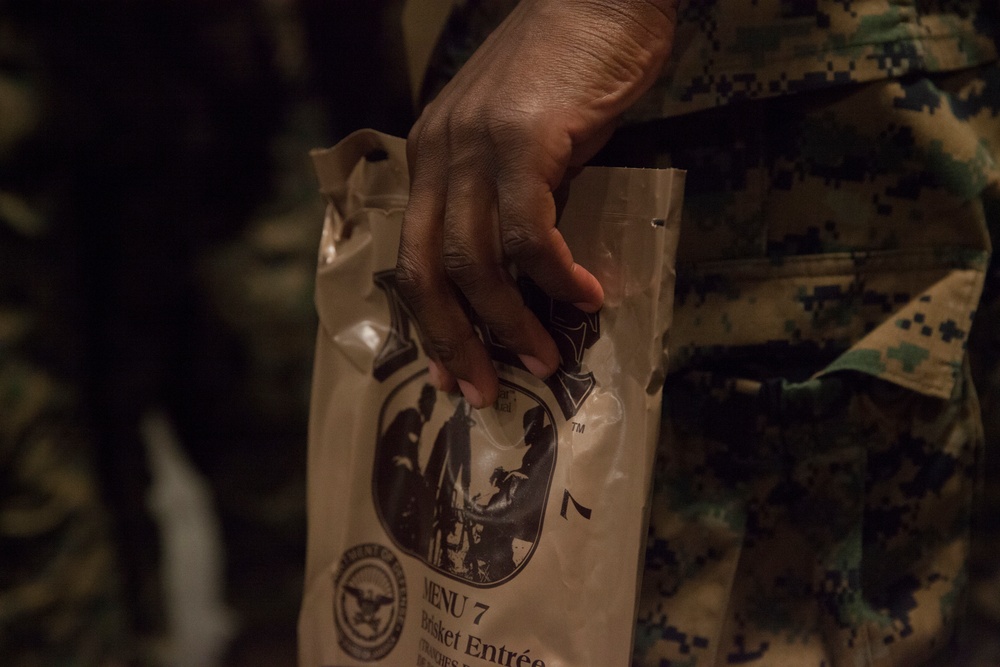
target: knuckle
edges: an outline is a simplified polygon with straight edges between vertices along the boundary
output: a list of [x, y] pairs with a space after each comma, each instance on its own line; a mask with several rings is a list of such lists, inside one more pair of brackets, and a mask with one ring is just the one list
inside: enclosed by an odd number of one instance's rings
[[407, 135], [407, 143], [410, 145], [415, 145], [419, 140], [423, 130], [427, 115], [427, 111], [425, 110], [413, 125]]
[[421, 270], [419, 262], [409, 253], [401, 249], [397, 262], [394, 275], [396, 286], [400, 293], [409, 302], [419, 302], [423, 294], [427, 291], [429, 284], [426, 272]]
[[447, 366], [454, 366], [462, 360], [463, 338], [452, 334], [444, 334], [440, 333], [434, 336], [428, 336], [427, 345], [428, 351], [430, 355], [443, 363]]
[[521, 320], [515, 314], [511, 317], [498, 317], [489, 322], [488, 326], [491, 334], [498, 342], [507, 347], [514, 349], [519, 348], [526, 328], [522, 327]]
[[533, 315], [526, 305], [522, 294], [511, 284], [494, 291], [492, 295], [492, 305], [487, 323], [493, 336], [506, 346], [514, 348], [520, 348], [528, 333], [532, 328]]
[[499, 154], [509, 156], [513, 159], [517, 156], [523, 159], [525, 152], [536, 140], [532, 135], [527, 119], [521, 116], [516, 116], [508, 114], [492, 114], [482, 121], [485, 133], [494, 151]]
[[442, 257], [445, 273], [452, 281], [461, 286], [475, 285], [484, 275], [483, 267], [475, 259], [468, 249], [463, 247], [450, 247], [444, 251]]
[[505, 252], [509, 257], [516, 259], [526, 259], [535, 256], [541, 251], [543, 246], [541, 238], [535, 230], [523, 225], [513, 224], [507, 224], [501, 231], [502, 244]]
[[452, 133], [454, 137], [458, 138], [471, 135], [476, 133], [482, 129], [481, 118], [481, 110], [479, 106], [470, 102], [466, 101], [458, 104], [450, 110], [448, 117], [448, 128]]
[[447, 121], [436, 109], [428, 107], [411, 129], [407, 138], [408, 145], [423, 153], [439, 151], [446, 147]]
[[508, 141], [516, 137], [522, 137], [527, 133], [529, 121], [528, 114], [516, 112], [510, 105], [502, 102], [498, 102], [489, 106], [480, 116], [479, 121], [481, 126], [492, 138], [504, 141]]
[[515, 125], [511, 118], [495, 109], [487, 113], [482, 120], [482, 126], [489, 136], [496, 138], [502, 138], [506, 137], [515, 130]]
[[450, 116], [447, 131], [452, 146], [460, 147], [460, 153], [470, 159], [478, 161], [492, 153], [491, 138], [485, 127], [480, 110], [473, 107], [456, 109]]
[[464, 286], [477, 280], [482, 277], [482, 265], [478, 260], [474, 244], [468, 236], [460, 230], [460, 226], [456, 220], [452, 219], [446, 219], [441, 260], [445, 274], [455, 283]]

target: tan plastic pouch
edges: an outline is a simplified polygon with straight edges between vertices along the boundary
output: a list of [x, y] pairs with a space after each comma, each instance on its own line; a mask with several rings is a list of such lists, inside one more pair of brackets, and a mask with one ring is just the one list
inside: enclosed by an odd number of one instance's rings
[[501, 380], [500, 398], [491, 409], [473, 410], [458, 396], [435, 391], [427, 382], [427, 363], [412, 320], [395, 290], [393, 274], [408, 183], [404, 140], [365, 130], [313, 155], [323, 193], [329, 202], [320, 250], [316, 299], [320, 317], [309, 430], [307, 574], [299, 630], [301, 667], [401, 666], [608, 667], [629, 664], [653, 459], [658, 430], [665, 344], [672, 304], [683, 173], [672, 170], [586, 168], [570, 182], [559, 225], [577, 261], [595, 273], [605, 289], [606, 303], [598, 315], [547, 298], [535, 285], [520, 281], [527, 302], [556, 340], [563, 359], [561, 370], [544, 382], [533, 377], [482, 328]]

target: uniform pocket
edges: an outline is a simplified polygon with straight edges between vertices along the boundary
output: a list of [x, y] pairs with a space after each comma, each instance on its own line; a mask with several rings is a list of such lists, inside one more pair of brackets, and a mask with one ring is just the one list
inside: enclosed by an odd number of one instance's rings
[[679, 268], [674, 328], [672, 332], [673, 370], [703, 366], [713, 358], [730, 355], [739, 350], [760, 355], [763, 360], [772, 355], [810, 358], [818, 364], [798, 379], [849, 370], [881, 378], [920, 393], [941, 398], [950, 397], [960, 371], [989, 256], [988, 252], [957, 248], [807, 255], [776, 261], [762, 259], [703, 263]]

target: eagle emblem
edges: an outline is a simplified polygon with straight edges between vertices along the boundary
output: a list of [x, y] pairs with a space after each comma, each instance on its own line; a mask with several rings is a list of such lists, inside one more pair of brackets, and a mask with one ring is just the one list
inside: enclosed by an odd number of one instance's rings
[[381, 621], [377, 616], [382, 607], [395, 601], [394, 597], [370, 590], [365, 590], [348, 584], [343, 586], [343, 590], [354, 598], [358, 609], [351, 617], [352, 624], [356, 626], [363, 625], [369, 626], [373, 634], [378, 635]]
[[398, 640], [404, 624], [407, 604], [407, 590], [402, 566], [391, 551], [382, 545], [369, 543], [357, 545], [343, 553], [333, 581], [334, 588], [333, 609], [339, 645], [348, 655], [365, 662], [378, 661], [391, 652]]

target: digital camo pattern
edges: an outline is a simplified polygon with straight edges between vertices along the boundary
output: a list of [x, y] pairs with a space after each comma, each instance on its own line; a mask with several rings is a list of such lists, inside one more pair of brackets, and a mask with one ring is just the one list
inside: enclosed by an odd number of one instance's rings
[[[984, 293], [970, 339], [969, 351], [972, 362], [973, 380], [980, 399], [986, 448], [984, 459], [985, 482], [981, 500], [974, 505], [974, 530], [970, 563], [973, 609], [993, 624], [1000, 624], [1000, 563], [997, 556], [1000, 552], [1000, 263], [998, 255], [994, 254]], [[992, 646], [992, 658], [981, 662], [1000, 662], [1000, 646]], [[1000, 221], [1000, 210], [993, 210], [991, 220]]]
[[[597, 161], [616, 166], [673, 166], [688, 171], [671, 352], [633, 664], [644, 667], [725, 665], [798, 666], [915, 665], [951, 650], [970, 597], [984, 614], [1000, 616], [1000, 583], [983, 578], [995, 571], [995, 535], [971, 532], [997, 514], [996, 452], [986, 452], [987, 483], [982, 497], [983, 427], [973, 375], [988, 407], [996, 405], [998, 343], [997, 272], [988, 272], [991, 242], [1000, 228], [1000, 68], [995, 63], [996, 6], [977, 3], [775, 2], [683, 2], [674, 77], [662, 79], [630, 117], [651, 120], [622, 128]], [[503, 2], [468, 2], [454, 15], [426, 90], [435, 91], [504, 15]], [[995, 451], [997, 429], [988, 414], [986, 435]], [[988, 301], [978, 303], [988, 275]]]
[[[912, 72], [941, 72], [983, 64], [995, 58], [996, 5], [972, 0], [943, 0], [916, 2], [905, 0], [681, 0], [674, 52], [663, 75], [650, 91], [627, 115], [633, 121], [676, 115], [731, 103], [905, 75]], [[516, 0], [466, 0], [460, 4], [445, 32], [439, 63], [452, 75], [516, 4]], [[433, 92], [441, 78], [432, 72], [427, 90]]]
[[948, 398], [961, 369], [990, 254], [990, 233], [1000, 192], [1000, 174], [994, 157], [1000, 134], [996, 110], [1000, 96], [1000, 67], [929, 78], [879, 82], [843, 91], [776, 98], [633, 127], [621, 133], [600, 159], [612, 163], [670, 165], [688, 170], [684, 224], [680, 240], [676, 316], [670, 339], [674, 369], [697, 363], [722, 349], [759, 345], [771, 355], [802, 355], [805, 349], [821, 364], [808, 372], [861, 371], [940, 398]]
[[635, 654], [636, 665], [917, 665], [949, 646], [968, 596], [971, 515], [983, 459], [982, 423], [966, 354], [1000, 210], [1000, 66], [947, 75], [883, 81], [844, 90], [758, 101], [628, 128], [599, 159], [614, 164], [656, 164], [688, 169], [668, 381]]
[[664, 76], [630, 113], [631, 118], [650, 118], [689, 112], [739, 101], [814, 90], [832, 86], [901, 76], [913, 72], [940, 72], [982, 64], [996, 57], [995, 46], [987, 33], [989, 14], [997, 12], [989, 3], [972, 0], [936, 0], [917, 2], [910, 0], [684, 0], [680, 6], [674, 56]]
[[861, 374], [839, 374], [801, 382], [784, 381], [782, 363], [770, 363], [756, 369], [773, 375], [758, 383], [731, 372], [691, 372], [671, 377], [666, 384], [664, 437], [656, 465], [656, 479], [635, 647], [635, 665], [756, 665], [808, 667], [870, 665], [919, 665], [948, 646], [965, 604], [971, 503], [982, 443], [976, 395], [963, 379], [948, 400], [934, 398]]

